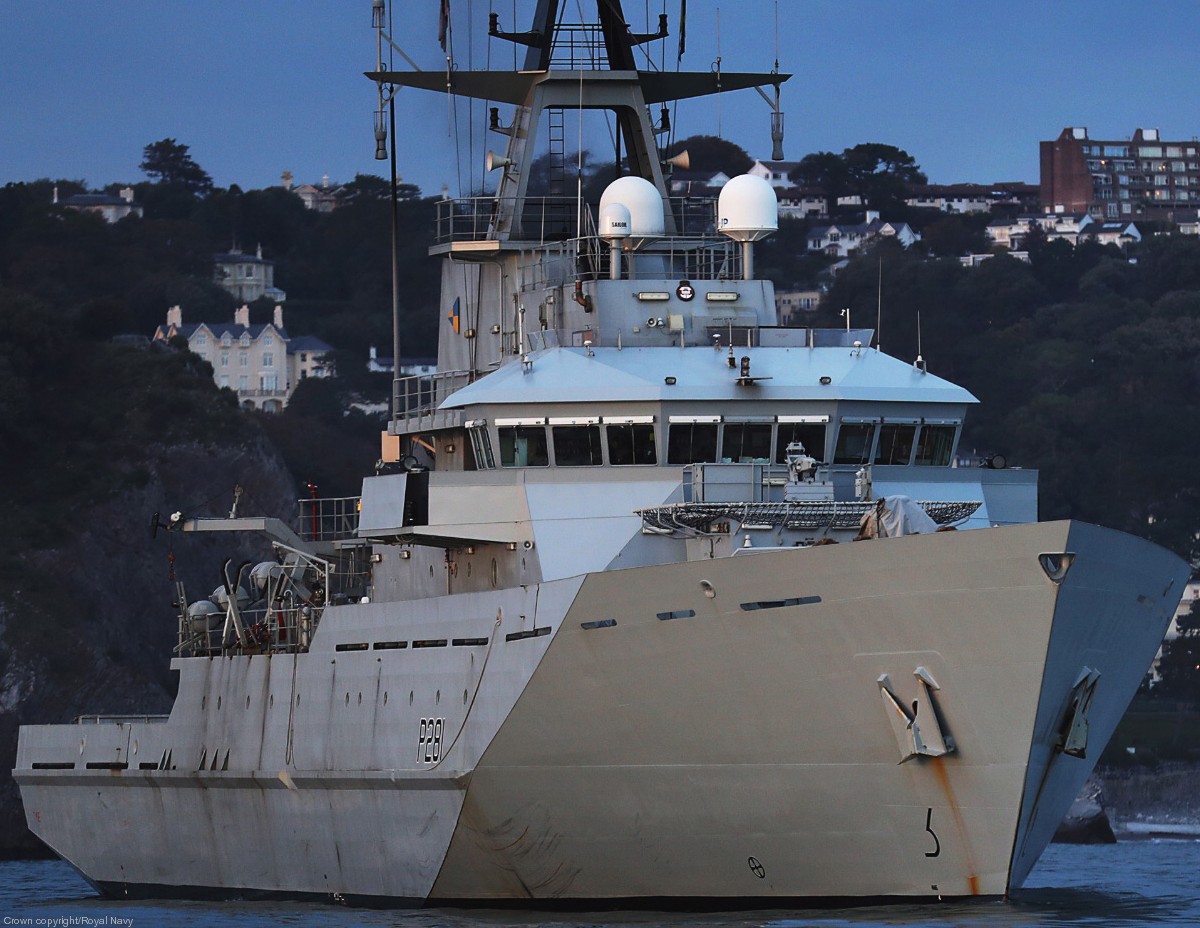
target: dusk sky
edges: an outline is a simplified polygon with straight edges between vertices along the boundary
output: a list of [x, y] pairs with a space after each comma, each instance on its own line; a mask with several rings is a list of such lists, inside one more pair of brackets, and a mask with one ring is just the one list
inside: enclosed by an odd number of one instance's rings
[[[875, 140], [909, 150], [933, 182], [1038, 181], [1038, 141], [1056, 137], [1064, 126], [1088, 126], [1092, 138], [1125, 138], [1139, 127], [1158, 127], [1166, 139], [1189, 139], [1200, 133], [1194, 61], [1200, 56], [1200, 3], [1017, 0], [996, 4], [943, 0], [915, 3], [875, 0], [691, 0], [683, 69], [708, 71], [717, 58], [718, 11], [722, 70], [771, 70], [776, 48], [776, 8], [781, 69], [795, 75], [784, 87], [787, 159]], [[361, 74], [375, 65], [369, 0], [294, 0], [290, 3], [66, 0], [44, 3], [5, 0], [0, 57], [0, 184], [44, 177], [82, 179], [93, 187], [145, 179], [138, 167], [145, 144], [168, 136], [183, 142], [219, 186], [261, 187], [276, 184], [286, 169], [300, 182], [350, 181], [356, 173], [384, 173], [386, 165], [373, 159], [373, 85]], [[404, 89], [397, 98], [400, 126], [399, 171], [430, 195], [446, 184], [455, 195], [481, 183], [482, 151], [502, 148], [503, 137], [483, 132], [484, 109], [477, 103], [473, 130], [464, 103], [458, 107], [457, 148], [452, 110], [442, 95]], [[769, 109], [753, 90], [680, 105], [675, 117], [679, 136], [720, 133], [759, 158], [770, 156]], [[488, 9], [500, 11], [502, 29], [513, 29], [514, 0], [451, 0], [456, 67], [469, 68], [511, 66], [512, 45], [485, 37]], [[446, 67], [437, 40], [437, 1], [398, 0], [395, 9], [397, 43], [426, 70]], [[664, 0], [625, 0], [626, 13], [639, 31], [663, 9]], [[674, 69], [679, 0], [665, 0], [672, 30], [666, 64]], [[590, 125], [583, 144], [608, 155], [607, 135]], [[527, 28], [533, 0], [515, 0], [519, 29]], [[472, 138], [480, 154], [467, 156]]]

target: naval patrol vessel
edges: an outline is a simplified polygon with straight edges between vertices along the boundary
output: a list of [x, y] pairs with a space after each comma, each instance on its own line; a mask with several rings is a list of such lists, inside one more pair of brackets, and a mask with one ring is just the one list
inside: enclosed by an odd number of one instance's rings
[[[872, 346], [871, 331], [780, 326], [771, 282], [754, 277], [754, 245], [778, 225], [774, 190], [757, 176], [735, 176], [714, 200], [672, 196], [663, 144], [670, 101], [757, 88], [781, 136], [780, 73], [682, 72], [653, 67], [637, 50], [669, 32], [634, 33], [616, 0], [598, 0], [587, 22], [567, 23], [568, 4], [539, 0], [528, 31], [505, 31], [493, 16], [490, 36], [525, 47], [524, 66], [512, 72], [392, 70], [383, 62], [393, 42], [383, 1], [376, 0], [378, 141], [386, 157], [388, 111], [400, 86], [491, 101], [490, 128], [508, 140], [494, 196], [442, 200], [433, 255], [443, 260], [439, 370], [432, 378], [398, 378], [381, 467], [354, 501], [307, 501], [299, 531], [270, 518], [171, 516], [167, 531], [265, 531], [275, 558], [227, 569], [211, 598], [179, 594], [178, 697], [166, 719], [94, 718], [22, 729], [15, 771], [31, 829], [106, 894], [235, 896], [269, 892], [410, 903], [749, 905], [817, 898], [1000, 896], [1021, 885], [1083, 783], [1143, 676], [1183, 590], [1188, 565], [1149, 542], [1077, 521], [1038, 523], [1034, 471], [955, 466], [970, 392]], [[530, 183], [539, 145], [563, 162], [565, 118], [604, 114], [614, 126], [620, 172], [594, 207], [564, 185]]]

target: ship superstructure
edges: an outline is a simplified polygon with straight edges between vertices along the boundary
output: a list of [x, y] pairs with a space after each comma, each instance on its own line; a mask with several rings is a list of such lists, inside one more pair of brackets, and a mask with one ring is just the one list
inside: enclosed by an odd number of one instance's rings
[[[22, 729], [16, 771], [32, 830], [109, 893], [297, 893], [397, 901], [672, 902], [1002, 895], [1023, 881], [1091, 769], [1141, 679], [1182, 593], [1188, 566], [1147, 542], [1082, 523], [1037, 523], [1034, 471], [954, 466], [970, 392], [872, 347], [872, 332], [779, 326], [771, 283], [753, 276], [754, 244], [776, 226], [774, 193], [755, 177], [734, 177], [716, 200], [671, 198], [651, 107], [688, 96], [781, 85], [787, 75], [638, 71], [633, 48], [656, 37], [631, 32], [617, 0], [598, 1], [593, 22], [564, 26], [555, 0], [540, 0], [530, 31], [491, 33], [529, 47], [524, 69], [513, 72], [369, 72], [380, 88], [419, 87], [512, 105], [511, 121], [491, 120], [508, 142], [495, 197], [443, 200], [434, 255], [443, 258], [439, 374], [397, 381], [382, 468], [340, 512], [310, 508], [298, 534], [268, 519], [170, 519], [167, 531], [258, 530], [274, 538], [276, 560], [232, 568], [212, 597], [190, 603], [180, 590], [179, 696], [167, 720], [95, 719]], [[598, 203], [529, 185], [538, 135], [561, 140], [563, 111], [611, 112], [623, 166]]]

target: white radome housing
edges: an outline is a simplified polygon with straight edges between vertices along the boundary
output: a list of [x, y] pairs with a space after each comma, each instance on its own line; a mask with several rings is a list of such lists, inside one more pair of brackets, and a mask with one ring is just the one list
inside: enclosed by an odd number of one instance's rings
[[632, 218], [630, 211], [623, 203], [614, 201], [603, 205], [600, 212], [599, 233], [600, 238], [607, 241], [628, 238], [631, 233]]
[[723, 234], [737, 241], [750, 242], [764, 238], [778, 230], [778, 203], [774, 189], [765, 179], [752, 174], [743, 174], [730, 179], [721, 190], [718, 200], [718, 230]]
[[600, 216], [604, 217], [610, 205], [624, 206], [630, 218], [629, 233], [631, 237], [662, 236], [665, 232], [664, 203], [658, 189], [650, 182], [640, 177], [626, 176], [614, 181], [605, 188], [600, 201]]

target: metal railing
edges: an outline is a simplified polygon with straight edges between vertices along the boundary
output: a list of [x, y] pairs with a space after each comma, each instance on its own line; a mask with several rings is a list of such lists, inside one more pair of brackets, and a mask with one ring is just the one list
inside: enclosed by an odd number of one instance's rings
[[471, 383], [473, 378], [472, 372], [463, 370], [437, 372], [430, 375], [417, 375], [393, 380], [393, 401], [394, 419], [409, 419], [432, 415], [440, 403], [455, 392]]
[[[502, 233], [511, 239], [550, 241], [575, 238], [578, 231], [593, 235], [596, 229], [593, 207], [585, 203], [581, 208], [576, 198], [569, 196], [526, 196], [518, 213], [518, 199], [490, 197], [445, 198], [437, 203], [435, 242], [441, 244], [463, 241], [481, 241], [494, 239]], [[704, 236], [716, 234], [716, 199], [709, 197], [670, 197], [666, 203], [674, 221], [677, 236]]]
[[[740, 248], [723, 236], [673, 237], [660, 240], [652, 250], [623, 253], [620, 279], [660, 281], [669, 278], [696, 280], [736, 280], [742, 277], [743, 256]], [[534, 292], [571, 284], [578, 280], [604, 280], [610, 278], [611, 256], [607, 243], [590, 238], [551, 243], [529, 253], [532, 259], [520, 267], [519, 279], [521, 292]]]
[[502, 233], [511, 238], [526, 238], [543, 241], [548, 239], [574, 237], [578, 221], [576, 198], [563, 196], [527, 196], [518, 215], [516, 207], [519, 201], [514, 198], [478, 197], [447, 199], [438, 202], [434, 241], [438, 244], [462, 241], [481, 241], [493, 239]]
[[[198, 610], [203, 601], [189, 606], [184, 596], [180, 601], [179, 632], [176, 653], [186, 656], [211, 656], [219, 654], [289, 652], [306, 651], [333, 591], [331, 584], [337, 580], [336, 563], [277, 542], [273, 545], [284, 562], [271, 566], [269, 572], [257, 576], [247, 572], [248, 562], [230, 580], [225, 603]], [[337, 601], [347, 601], [347, 594], [340, 594]], [[346, 580], [359, 579], [348, 573]]]
[[600, 24], [590, 23], [583, 24], [560, 24], [556, 29], [551, 53], [550, 64], [551, 69], [580, 70], [594, 70], [608, 67], [607, 49]]
[[311, 498], [298, 500], [299, 509], [298, 534], [304, 541], [337, 541], [356, 537], [360, 513], [361, 497], [346, 497], [342, 498]]

